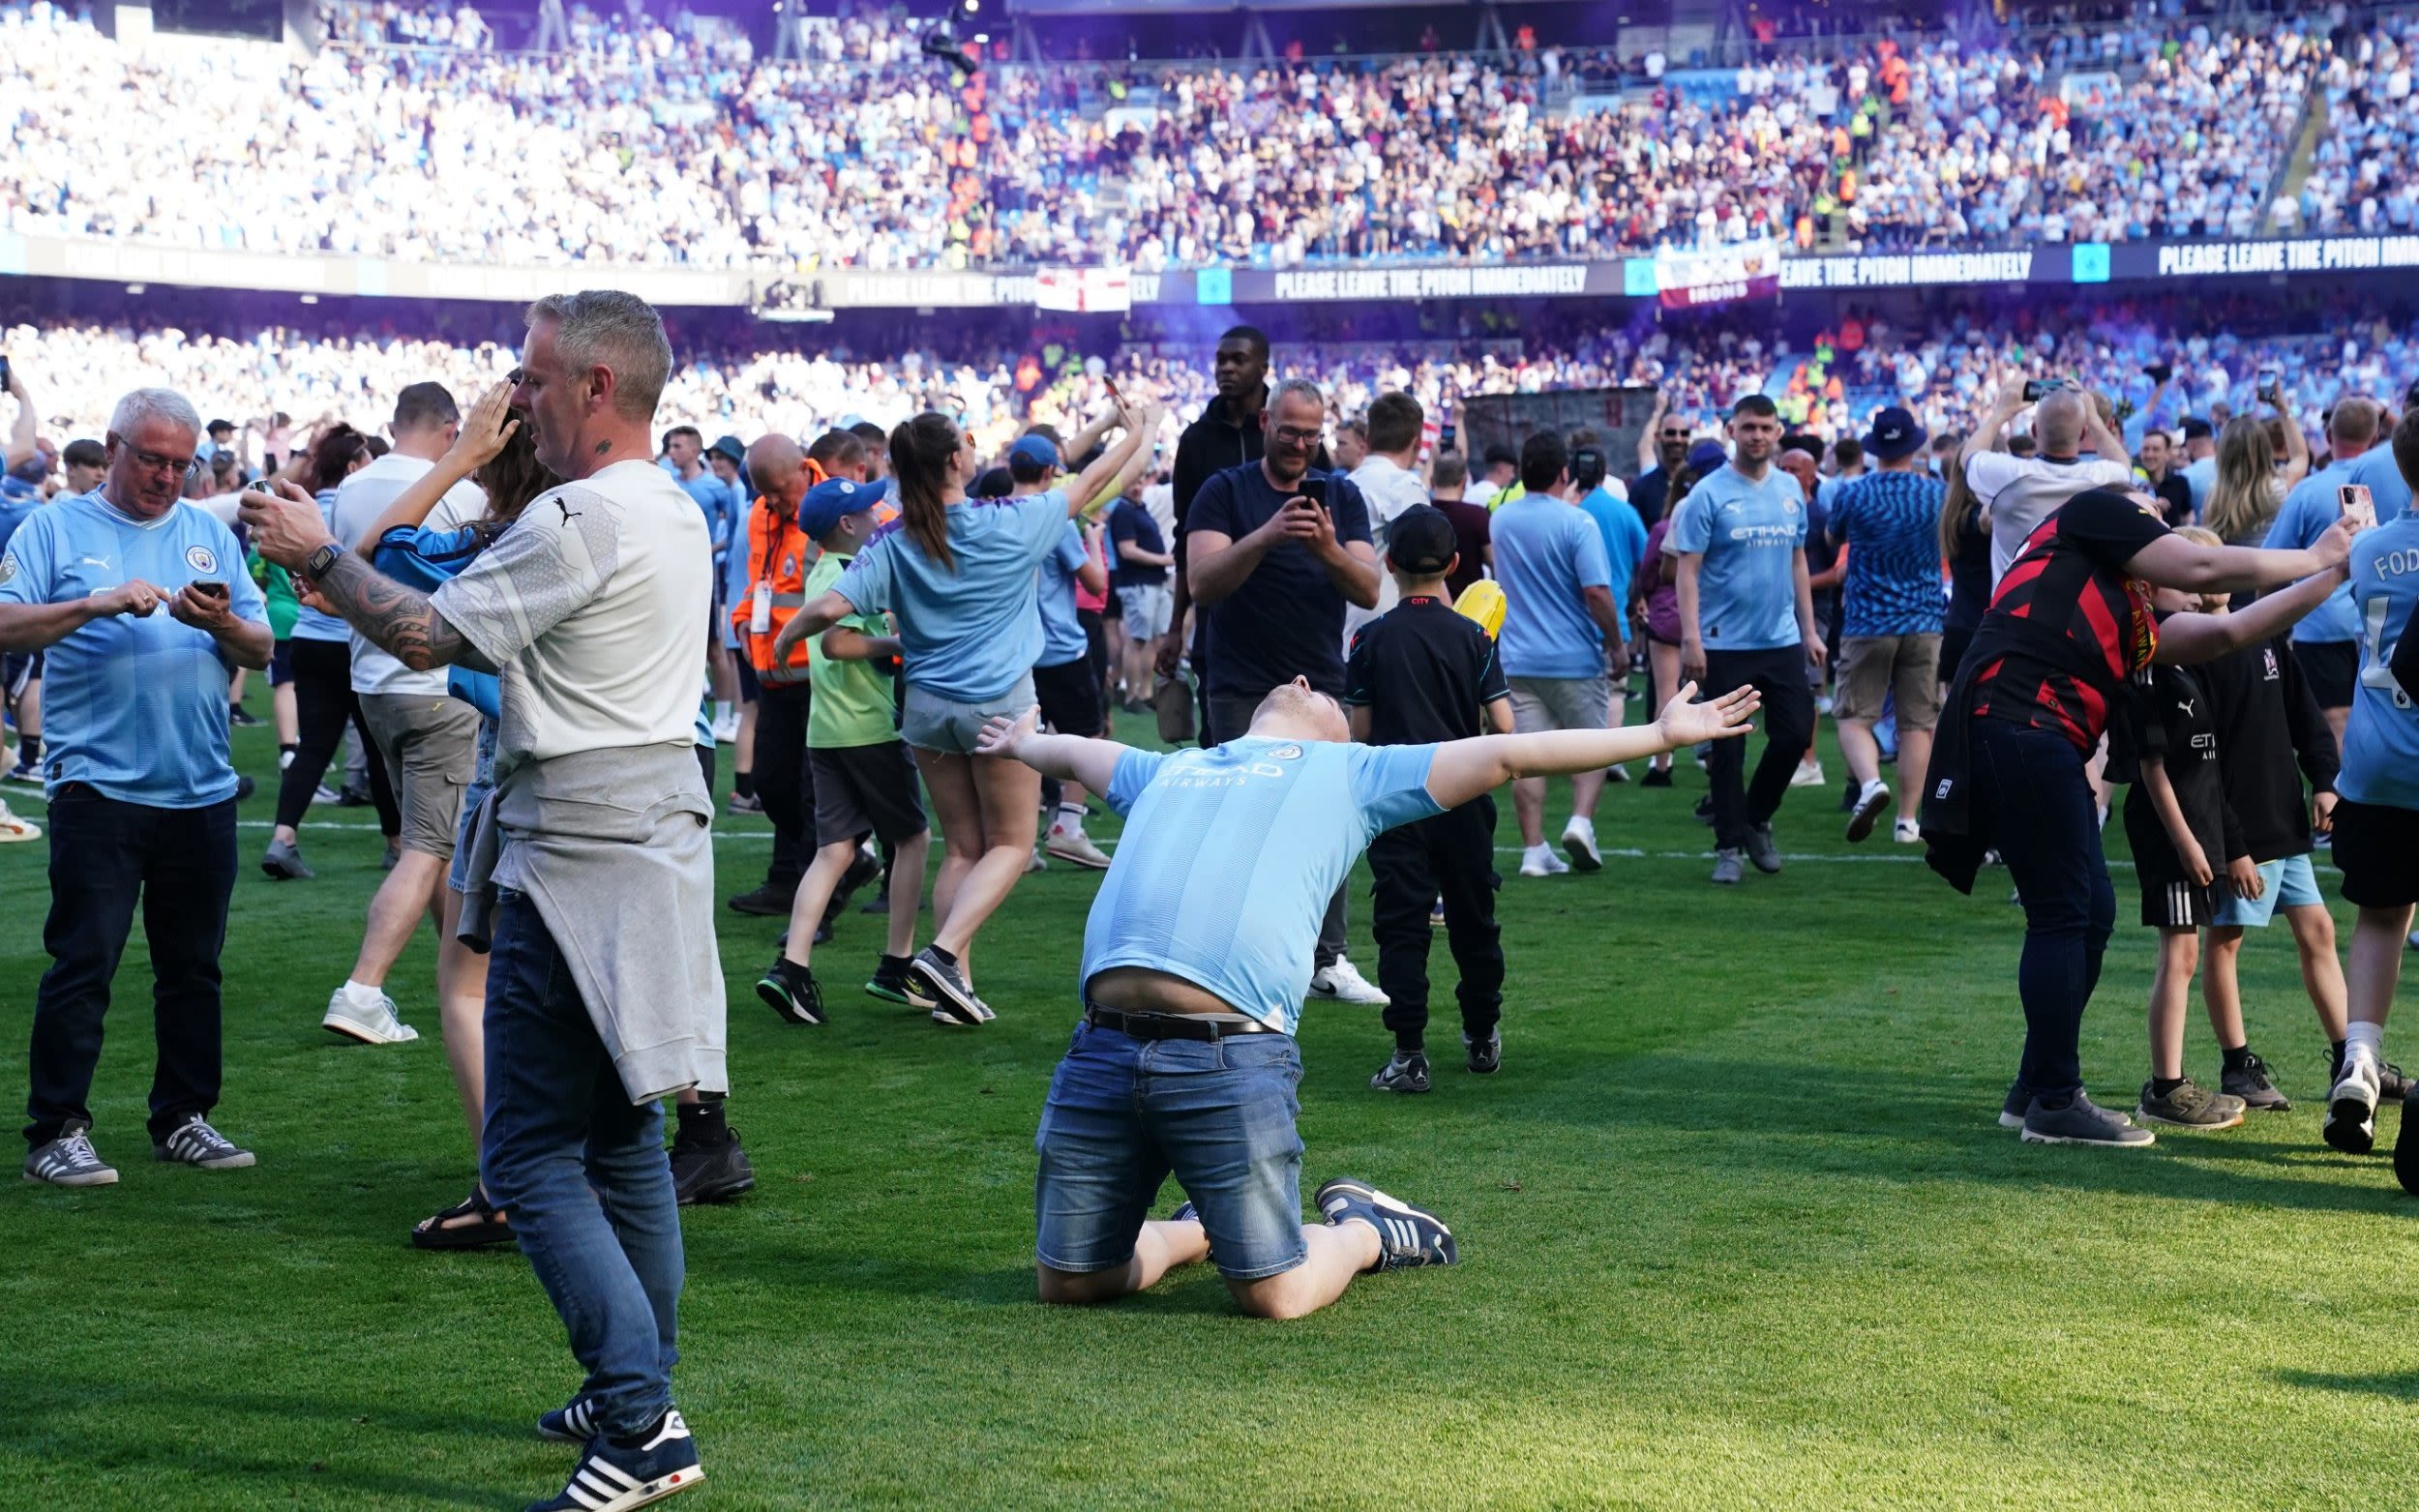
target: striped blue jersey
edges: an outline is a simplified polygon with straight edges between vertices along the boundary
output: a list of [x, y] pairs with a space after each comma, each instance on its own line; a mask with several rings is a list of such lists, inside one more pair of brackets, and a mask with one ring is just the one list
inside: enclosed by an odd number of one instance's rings
[[2351, 548], [2349, 586], [2360, 630], [2359, 669], [2336, 789], [2344, 799], [2419, 810], [2419, 709], [2394, 679], [2388, 667], [2419, 604], [2419, 512], [2406, 512], [2355, 539]]
[[1317, 938], [1328, 902], [1372, 839], [1384, 830], [1443, 812], [1426, 788], [1434, 745], [1378, 747], [1247, 737], [1215, 748], [1161, 754], [1128, 750], [1119, 760], [1106, 800], [1127, 822], [1088, 920], [1081, 980], [1114, 967], [1144, 967], [1189, 981], [1270, 1027], [1293, 1033], [1312, 973]]

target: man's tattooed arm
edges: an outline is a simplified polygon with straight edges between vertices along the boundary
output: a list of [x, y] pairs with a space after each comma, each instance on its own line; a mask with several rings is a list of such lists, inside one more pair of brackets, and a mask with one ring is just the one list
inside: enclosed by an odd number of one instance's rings
[[384, 577], [356, 553], [345, 552], [314, 585], [320, 596], [361, 634], [416, 672], [450, 666], [490, 673], [499, 671], [480, 650], [435, 610], [429, 597]]

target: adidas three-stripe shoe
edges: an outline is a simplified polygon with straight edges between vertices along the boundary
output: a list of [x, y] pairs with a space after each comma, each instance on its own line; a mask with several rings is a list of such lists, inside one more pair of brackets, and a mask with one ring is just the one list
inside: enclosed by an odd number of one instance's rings
[[581, 1395], [562, 1407], [542, 1413], [535, 1424], [540, 1437], [557, 1441], [584, 1443], [595, 1435], [597, 1427], [597, 1402], [592, 1396]]
[[601, 1433], [591, 1440], [562, 1492], [549, 1500], [531, 1504], [526, 1512], [616, 1512], [646, 1505], [701, 1483], [703, 1477], [693, 1438], [677, 1409], [672, 1409], [634, 1445], [619, 1444]]
[[90, 1142], [88, 1125], [78, 1120], [67, 1123], [57, 1137], [28, 1151], [23, 1168], [25, 1181], [73, 1188], [115, 1184], [120, 1173], [100, 1158]]
[[1348, 1178], [1335, 1178], [1319, 1187], [1315, 1203], [1331, 1226], [1353, 1221], [1364, 1222], [1379, 1233], [1382, 1248], [1378, 1270], [1456, 1263], [1458, 1248], [1448, 1227], [1432, 1213], [1393, 1198], [1365, 1183]]
[[254, 1154], [234, 1144], [213, 1128], [198, 1114], [193, 1114], [170, 1132], [164, 1140], [155, 1142], [154, 1151], [155, 1160], [164, 1163], [182, 1164], [204, 1170], [222, 1170], [251, 1168], [256, 1163]]

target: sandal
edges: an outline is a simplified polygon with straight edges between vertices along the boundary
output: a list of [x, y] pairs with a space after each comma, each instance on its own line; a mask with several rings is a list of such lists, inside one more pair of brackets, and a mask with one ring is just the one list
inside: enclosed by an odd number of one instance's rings
[[490, 1201], [482, 1188], [475, 1184], [465, 1201], [436, 1213], [414, 1227], [410, 1241], [415, 1248], [432, 1251], [463, 1250], [512, 1242], [516, 1236], [508, 1218]]

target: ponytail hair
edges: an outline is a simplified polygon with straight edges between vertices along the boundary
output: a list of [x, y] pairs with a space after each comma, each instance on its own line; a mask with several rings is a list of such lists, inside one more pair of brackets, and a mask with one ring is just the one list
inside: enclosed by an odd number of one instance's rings
[[891, 432], [888, 445], [891, 471], [896, 484], [903, 530], [927, 558], [954, 572], [955, 564], [948, 538], [945, 493], [949, 461], [963, 444], [958, 426], [941, 413], [928, 411], [903, 422]]
[[1961, 449], [1949, 455], [1944, 470], [1946, 488], [1943, 506], [1938, 521], [1938, 547], [1943, 559], [1954, 561], [1957, 554], [1960, 538], [1968, 521], [1977, 512], [1979, 503], [1968, 482]]
[[337, 423], [321, 432], [311, 453], [309, 464], [312, 489], [315, 493], [337, 488], [355, 466], [370, 460], [373, 455], [369, 436], [346, 424]]

